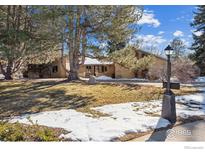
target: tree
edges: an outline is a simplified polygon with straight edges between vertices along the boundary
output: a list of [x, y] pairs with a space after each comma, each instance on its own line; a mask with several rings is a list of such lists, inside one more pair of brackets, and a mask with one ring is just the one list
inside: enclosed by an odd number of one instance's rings
[[136, 72], [148, 69], [153, 63], [155, 59], [154, 56], [150, 55], [148, 55], [143, 57], [139, 57], [138, 54], [138, 49], [132, 46], [128, 46], [128, 47], [116, 51], [111, 54], [110, 54], [108, 59], [120, 65], [125, 67], [126, 68], [130, 69], [131, 71]]
[[192, 50], [196, 51], [194, 53], [190, 55], [190, 58], [195, 61], [196, 61], [196, 65], [201, 69], [201, 75], [205, 75], [205, 68], [204, 70], [205, 64], [205, 6], [201, 5], [203, 6], [198, 6], [197, 10], [194, 14], [194, 20], [192, 24], [190, 25], [196, 29], [194, 33], [193, 34], [194, 43], [192, 45]]
[[136, 30], [129, 26], [135, 23], [140, 19], [142, 13], [140, 7], [134, 6], [65, 6], [58, 10], [62, 12], [63, 9], [64, 14], [59, 16], [55, 18], [56, 23], [59, 19], [67, 24], [62, 24], [62, 26], [56, 26], [63, 31], [63, 39], [61, 39], [61, 44], [65, 43], [68, 49], [69, 63], [70, 68], [68, 74], [69, 72], [68, 80], [74, 80], [78, 79], [78, 73], [79, 65], [83, 63], [86, 55], [89, 56], [99, 57], [107, 54], [111, 46], [117, 46], [123, 42], [127, 41]]
[[175, 76], [179, 81], [184, 83], [187, 82], [191, 81], [198, 76], [199, 76], [200, 72], [199, 68], [194, 64], [194, 62], [187, 58], [179, 58], [174, 61], [173, 60], [172, 67], [172, 76]]
[[186, 47], [183, 41], [179, 38], [174, 38], [171, 42], [171, 46], [173, 49], [175, 53], [175, 54], [174, 58], [178, 58], [183, 56], [185, 51]]
[[30, 6], [1, 6], [0, 9], [0, 67], [1, 71], [7, 80], [12, 79], [13, 74], [16, 72], [30, 61], [31, 62], [35, 60], [39, 61], [44, 60], [49, 60], [52, 54], [52, 51], [55, 51], [55, 47], [52, 43], [52, 38], [48, 34], [48, 28], [41, 23], [37, 17], [34, 18], [34, 14], [38, 14], [36, 10]]
[[166, 74], [167, 74], [166, 70], [166, 66], [158, 63], [155, 63], [155, 62], [151, 65], [150, 65], [148, 73], [150, 79], [153, 80], [160, 79], [158, 80], [165, 81], [166, 79]]

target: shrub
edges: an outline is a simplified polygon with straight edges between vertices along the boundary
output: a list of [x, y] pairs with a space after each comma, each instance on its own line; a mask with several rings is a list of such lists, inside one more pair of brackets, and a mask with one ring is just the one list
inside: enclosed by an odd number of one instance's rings
[[172, 75], [176, 77], [179, 81], [183, 83], [192, 81], [192, 80], [200, 75], [200, 71], [198, 67], [194, 64], [194, 62], [187, 58], [179, 58], [175, 59], [172, 63]]
[[166, 66], [164, 65], [158, 64], [156, 63], [154, 64], [149, 67], [148, 75], [150, 80], [154, 80], [158, 79], [162, 81], [164, 81], [166, 78]]
[[37, 125], [37, 124], [32, 125], [28, 125], [17, 123], [0, 122], [0, 141], [60, 141], [60, 139], [58, 138], [62, 131], [63, 130], [51, 128]]

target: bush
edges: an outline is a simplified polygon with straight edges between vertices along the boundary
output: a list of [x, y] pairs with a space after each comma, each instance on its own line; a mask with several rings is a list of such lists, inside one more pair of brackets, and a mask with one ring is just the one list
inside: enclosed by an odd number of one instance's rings
[[158, 64], [156, 63], [154, 64], [149, 67], [148, 75], [150, 80], [154, 80], [158, 79], [162, 81], [164, 81], [166, 78], [166, 66], [164, 65]]
[[179, 58], [175, 59], [172, 63], [172, 75], [176, 77], [179, 81], [183, 83], [192, 81], [192, 80], [200, 75], [200, 70], [194, 63], [194, 62], [187, 58]]
[[62, 130], [58, 129], [50, 128], [42, 126], [36, 125], [38, 124], [32, 125], [28, 125], [17, 123], [0, 122], [0, 141], [60, 141], [59, 136], [61, 134]]
[[[194, 64], [194, 62], [187, 58], [175, 58], [172, 62], [172, 77], [176, 78], [178, 80], [183, 83], [192, 81], [194, 78], [198, 77], [200, 73], [200, 69]], [[160, 79], [161, 81], [165, 81], [166, 79], [166, 65], [154, 64], [149, 68], [148, 76], [149, 75], [150, 80], [156, 79]]]

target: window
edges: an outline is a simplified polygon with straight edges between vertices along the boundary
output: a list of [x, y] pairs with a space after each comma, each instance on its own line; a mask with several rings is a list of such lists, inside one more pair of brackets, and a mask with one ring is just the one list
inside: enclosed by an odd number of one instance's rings
[[107, 67], [106, 66], [102, 66], [102, 72], [107, 72]]
[[105, 66], [105, 72], [107, 72], [107, 66]]
[[86, 66], [86, 72], [90, 73], [91, 71], [91, 66]]
[[58, 66], [53, 66], [52, 71], [54, 73], [58, 72]]
[[91, 66], [86, 66], [86, 69], [90, 70], [91, 68]]

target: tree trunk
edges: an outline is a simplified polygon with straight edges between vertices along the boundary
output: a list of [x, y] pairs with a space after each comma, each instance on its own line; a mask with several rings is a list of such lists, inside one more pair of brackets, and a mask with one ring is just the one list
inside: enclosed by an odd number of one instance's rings
[[13, 79], [12, 76], [12, 62], [9, 62], [6, 68], [6, 71], [4, 73], [5, 79], [8, 80], [12, 80]]
[[68, 80], [68, 81], [77, 80], [79, 79], [77, 70], [75, 69], [73, 69], [69, 71]]
[[69, 81], [74, 80], [78, 80], [79, 79], [78, 74], [78, 66], [77, 66], [75, 61], [78, 61], [77, 57], [75, 56], [73, 52], [69, 52], [69, 63], [70, 67], [69, 71], [68, 78]]
[[12, 80], [13, 78], [12, 79], [12, 74], [9, 72], [7, 72], [3, 75], [5, 76], [5, 80]]
[[71, 17], [70, 15], [69, 22], [69, 37], [68, 41], [69, 53], [69, 62], [70, 68], [68, 76], [68, 80], [70, 81], [74, 80], [78, 80], [79, 78], [78, 74], [79, 64], [79, 55], [80, 39], [80, 20], [79, 9], [77, 9], [77, 13], [76, 14], [73, 10], [72, 15]]
[[12, 80], [13, 79], [12, 76], [12, 69], [10, 65], [8, 65], [4, 75], [6, 80]]

